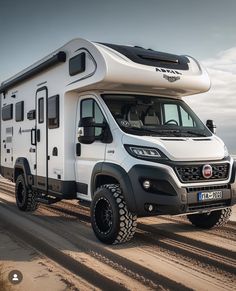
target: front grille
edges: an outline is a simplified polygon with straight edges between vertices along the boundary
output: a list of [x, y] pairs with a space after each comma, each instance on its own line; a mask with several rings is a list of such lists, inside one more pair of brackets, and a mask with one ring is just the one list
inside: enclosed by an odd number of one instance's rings
[[208, 178], [204, 178], [202, 173], [202, 169], [205, 164], [198, 165], [184, 166], [179, 166], [175, 167], [175, 170], [181, 182], [185, 183], [190, 182], [200, 182], [213, 181], [211, 180], [218, 181], [225, 180], [228, 178], [229, 174], [229, 168], [230, 164], [228, 163], [224, 163], [220, 164], [210, 164], [212, 168], [212, 177], [207, 179]]
[[230, 200], [225, 200], [227, 201], [216, 202], [218, 203], [214, 202], [207, 202], [200, 204], [199, 203], [195, 204], [190, 204], [188, 207], [188, 211], [195, 211], [209, 209], [225, 207], [230, 205]]

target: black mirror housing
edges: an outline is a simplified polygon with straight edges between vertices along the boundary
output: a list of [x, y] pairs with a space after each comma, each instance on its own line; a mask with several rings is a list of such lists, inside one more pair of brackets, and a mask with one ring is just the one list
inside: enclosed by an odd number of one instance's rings
[[78, 140], [80, 143], [89, 144], [93, 143], [95, 140], [95, 125], [94, 118], [90, 117], [85, 117], [80, 120], [78, 132]]
[[214, 134], [216, 133], [216, 126], [213, 120], [207, 120], [206, 123], [206, 125], [210, 131]]

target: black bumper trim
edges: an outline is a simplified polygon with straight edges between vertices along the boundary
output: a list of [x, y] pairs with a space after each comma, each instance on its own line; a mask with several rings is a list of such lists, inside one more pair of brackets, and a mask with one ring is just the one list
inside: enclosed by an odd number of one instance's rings
[[[178, 187], [173, 177], [169, 173], [167, 169], [150, 166], [140, 165], [134, 165], [128, 173], [129, 179], [131, 182], [136, 203], [136, 212], [139, 217], [159, 215], [170, 215], [185, 214], [185, 213], [208, 210], [215, 210], [218, 208], [227, 207], [236, 204], [236, 181], [232, 184], [225, 184], [212, 186], [198, 187], [192, 187], [191, 191], [186, 187]], [[201, 202], [197, 201], [198, 191], [214, 191], [214, 189], [210, 190], [209, 187], [212, 188], [216, 187], [216, 191], [221, 190], [223, 194], [223, 198], [221, 200], [217, 200], [205, 202]], [[150, 191], [145, 190], [142, 185], [143, 180], [157, 181], [157, 183], [165, 183], [164, 191], [153, 191], [150, 187]], [[149, 212], [148, 207], [151, 203], [153, 206], [153, 210]], [[169, 188], [171, 189], [171, 193], [164, 192]]]

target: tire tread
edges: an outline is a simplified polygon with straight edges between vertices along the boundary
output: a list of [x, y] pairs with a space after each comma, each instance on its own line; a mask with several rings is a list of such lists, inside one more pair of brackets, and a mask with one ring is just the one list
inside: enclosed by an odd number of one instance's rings
[[36, 196], [38, 195], [31, 190], [31, 189], [26, 186], [24, 177], [23, 175], [19, 175], [16, 180], [15, 191], [16, 201], [18, 193], [17, 195], [18, 187], [19, 183], [21, 183], [24, 189], [25, 195], [26, 195], [24, 205], [21, 206], [17, 204], [19, 209], [26, 212], [31, 212], [35, 211], [38, 207], [39, 203], [36, 200]]
[[122, 194], [122, 190], [118, 184], [105, 184], [98, 188], [97, 191], [104, 189], [107, 189], [113, 197], [114, 201], [117, 206], [117, 210], [119, 214], [119, 218], [118, 229], [116, 237], [112, 238], [110, 243], [116, 245], [114, 244], [119, 244], [124, 243], [130, 240], [134, 235], [136, 230], [137, 222], [137, 216], [129, 211], [127, 207], [126, 203]]
[[229, 219], [231, 215], [232, 211], [231, 207], [229, 207], [219, 210], [213, 211], [209, 214], [195, 214], [187, 215], [187, 217], [192, 224], [200, 228], [210, 229], [211, 228], [216, 227], [220, 227], [226, 224]]
[[120, 229], [116, 239], [113, 243], [114, 244], [118, 244], [126, 242], [130, 240], [133, 236], [135, 234], [136, 228], [137, 222], [136, 224], [137, 216], [132, 214], [127, 208], [125, 201], [120, 188], [119, 185], [115, 184], [107, 184], [102, 186], [102, 188], [105, 188], [110, 190], [115, 198], [120, 214], [120, 223], [123, 222], [124, 226]]

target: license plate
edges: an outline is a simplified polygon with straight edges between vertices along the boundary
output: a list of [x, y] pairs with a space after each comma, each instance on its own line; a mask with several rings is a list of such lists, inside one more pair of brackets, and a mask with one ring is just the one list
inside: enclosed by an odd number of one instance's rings
[[204, 201], [215, 200], [222, 199], [223, 198], [223, 194], [222, 191], [212, 191], [210, 192], [198, 192], [198, 201]]

